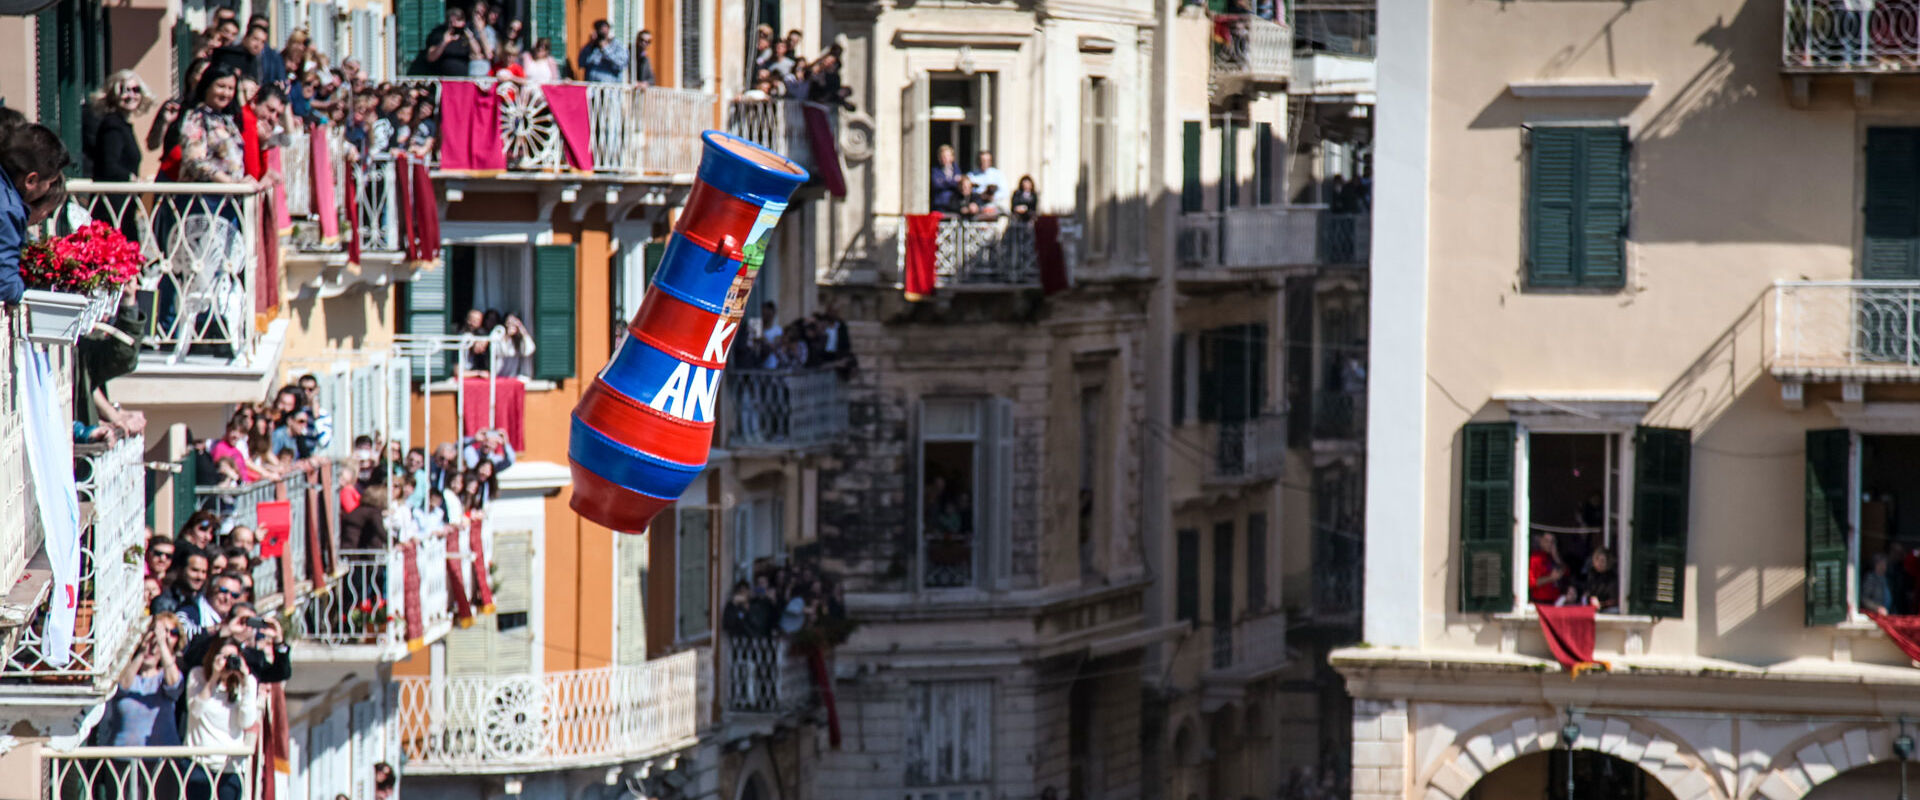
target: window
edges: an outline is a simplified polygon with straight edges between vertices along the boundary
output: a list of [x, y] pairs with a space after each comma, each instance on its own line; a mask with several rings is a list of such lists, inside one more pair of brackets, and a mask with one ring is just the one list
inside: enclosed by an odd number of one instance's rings
[[1236, 422], [1250, 419], [1264, 411], [1266, 393], [1267, 329], [1264, 322], [1220, 327], [1203, 332], [1199, 337], [1198, 380], [1198, 416], [1201, 422]]
[[1199, 588], [1200, 535], [1198, 529], [1182, 529], [1177, 532], [1176, 585], [1176, 615], [1179, 620], [1198, 624]]
[[782, 530], [783, 504], [779, 495], [771, 493], [757, 493], [734, 507], [733, 558], [733, 580], [752, 580], [755, 565], [762, 562], [778, 563], [784, 560], [784, 544]]
[[[1867, 133], [1864, 217], [1865, 248], [1862, 255], [1860, 274], [1865, 279], [1920, 280], [1920, 128], [1870, 128]], [[1904, 345], [1904, 323], [1897, 339]]]
[[[401, 313], [408, 333], [442, 335], [453, 332], [472, 308], [518, 314], [527, 325], [536, 347], [532, 357], [532, 377], [544, 380], [560, 380], [573, 377], [575, 369], [575, 329], [577, 324], [575, 247], [571, 245], [533, 246], [452, 246], [447, 249], [447, 269], [422, 271], [406, 288]], [[454, 366], [452, 354], [433, 368], [435, 376], [446, 376]], [[422, 357], [413, 364], [414, 375], [423, 375], [426, 366]]]
[[1527, 278], [1530, 286], [1557, 288], [1617, 288], [1624, 285], [1624, 244], [1628, 232], [1630, 188], [1627, 131], [1622, 127], [1537, 127], [1531, 129], [1529, 163], [1528, 249]]
[[1212, 623], [1216, 633], [1214, 641], [1214, 666], [1221, 669], [1232, 662], [1232, 649], [1230, 645], [1231, 628], [1235, 620], [1234, 608], [1235, 524], [1231, 521], [1215, 523], [1213, 534], [1212, 607]]
[[1268, 122], [1255, 123], [1255, 156], [1254, 160], [1256, 203], [1262, 206], [1274, 204], [1279, 182], [1281, 149], [1272, 124]]
[[1218, 208], [1223, 211], [1239, 206], [1241, 202], [1241, 189], [1239, 182], [1240, 133], [1244, 128], [1231, 116], [1221, 116], [1218, 120], [1220, 135], [1220, 182], [1218, 188]]
[[651, 232], [638, 225], [621, 226], [618, 252], [614, 257], [613, 266], [610, 322], [613, 347], [616, 351], [627, 335], [628, 325], [644, 301], [645, 292], [664, 254], [665, 242], [646, 241]]
[[911, 787], [944, 786], [987, 783], [992, 779], [992, 681], [943, 681], [914, 683], [908, 692], [906, 722], [906, 784]]
[[[993, 132], [993, 73], [982, 72], [971, 75], [934, 75], [929, 78], [929, 113], [932, 150], [926, 151], [924, 163], [930, 167], [935, 164], [938, 148], [943, 145], [953, 147], [961, 172], [971, 172], [977, 167], [977, 158], [980, 151], [994, 149]], [[1000, 169], [1008, 169], [1007, 165], [999, 164]]]
[[[1620, 611], [1663, 617], [1681, 617], [1684, 593], [1691, 440], [1689, 431], [1646, 427], [1610, 431], [1534, 430], [1510, 422], [1469, 424], [1462, 432], [1463, 472], [1461, 486], [1462, 611], [1512, 611], [1515, 596], [1546, 605], [1567, 599], [1598, 604], [1603, 612]], [[1546, 576], [1557, 567], [1563, 576], [1549, 581]], [[1514, 534], [1516, 525], [1527, 534], [1524, 540]]]
[[[82, 109], [86, 93], [106, 81], [106, 44], [109, 38], [104, 4], [93, 0], [61, 0], [38, 13], [36, 25], [38, 121], [50, 128], [71, 146], [82, 141]], [[75, 163], [69, 172], [82, 174], [84, 157], [79, 148], [75, 148]]]
[[709, 549], [710, 511], [705, 506], [677, 508], [676, 555], [678, 563], [677, 600], [677, 635], [683, 641], [699, 639], [711, 634], [709, 575]]
[[919, 469], [922, 489], [919, 506], [921, 550], [920, 586], [929, 589], [986, 588], [991, 572], [1005, 572], [989, 558], [1004, 559], [1007, 512], [1011, 497], [1011, 403], [1002, 398], [981, 399], [933, 398], [923, 400], [920, 411]]
[[1117, 168], [1113, 156], [1115, 123], [1113, 88], [1111, 82], [1102, 77], [1090, 77], [1085, 80], [1082, 93], [1083, 125], [1081, 156], [1081, 195], [1079, 199], [1080, 210], [1086, 226], [1085, 238], [1091, 255], [1105, 256], [1112, 235], [1111, 224], [1114, 202], [1114, 178]]
[[1105, 411], [1105, 395], [1103, 386], [1093, 385], [1082, 388], [1080, 398], [1079, 496], [1078, 503], [1078, 550], [1081, 577], [1094, 581], [1100, 573], [1098, 562], [1101, 543], [1098, 533], [1103, 528], [1101, 516], [1098, 512], [1101, 503], [1106, 499], [1102, 490], [1102, 466], [1106, 458], [1103, 453], [1102, 440], [1104, 428], [1102, 421]]
[[1806, 435], [1806, 624], [1821, 625], [1861, 619], [1869, 611], [1900, 615], [1916, 613], [1911, 597], [1900, 591], [1899, 577], [1905, 556], [1920, 546], [1920, 524], [1897, 510], [1920, 507], [1920, 476], [1910, 467], [1920, 455], [1920, 436], [1867, 434], [1843, 429], [1809, 431]]
[[1246, 535], [1247, 539], [1246, 572], [1246, 609], [1250, 612], [1264, 611], [1267, 607], [1267, 565], [1266, 531], [1267, 519], [1266, 514], [1257, 512], [1248, 515]]
[[1205, 210], [1201, 161], [1202, 157], [1202, 124], [1197, 121], [1182, 122], [1182, 185], [1180, 207], [1181, 213], [1199, 213]]

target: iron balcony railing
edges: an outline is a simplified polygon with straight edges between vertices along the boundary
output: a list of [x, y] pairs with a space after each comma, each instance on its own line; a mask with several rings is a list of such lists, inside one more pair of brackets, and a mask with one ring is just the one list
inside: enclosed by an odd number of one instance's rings
[[442, 84], [455, 80], [478, 84], [499, 98], [503, 148], [508, 171], [555, 173], [572, 169], [561, 132], [544, 92], [546, 86], [584, 86], [589, 110], [590, 154], [594, 173], [673, 175], [693, 172], [700, 158], [700, 134], [712, 123], [717, 103], [716, 96], [695, 91], [603, 83], [552, 82], [548, 83], [505, 84], [493, 79], [454, 79], [404, 78], [402, 84], [427, 88], [437, 102]]
[[1293, 34], [1289, 22], [1250, 14], [1214, 14], [1213, 19], [1213, 56], [1210, 74], [1216, 89], [1229, 93], [1250, 87], [1285, 83], [1290, 77], [1293, 55]]
[[1794, 72], [1859, 72], [1898, 73], [1920, 70], [1920, 0], [1784, 0], [1782, 68]]
[[1317, 263], [1329, 265], [1366, 265], [1370, 263], [1371, 227], [1370, 212], [1349, 213], [1326, 211], [1321, 211], [1316, 214], [1317, 241], [1316, 258]]
[[[826, 153], [837, 153], [838, 109], [825, 104], [778, 98], [753, 99], [740, 97], [727, 102], [727, 131], [780, 153], [818, 175], [819, 161], [815, 151], [817, 144], [824, 144]], [[826, 136], [823, 142], [816, 142], [808, 121], [808, 109], [817, 109], [826, 125]]]
[[[175, 747], [81, 747], [66, 751], [41, 749], [42, 800], [99, 800], [103, 798], [181, 798], [195, 794], [187, 787], [191, 778], [201, 777], [210, 789], [230, 775], [239, 777], [240, 792], [236, 800], [250, 800], [256, 796], [255, 748]], [[219, 794], [210, 790], [198, 796]]]
[[1287, 637], [1288, 619], [1285, 613], [1278, 611], [1263, 611], [1261, 616], [1247, 616], [1227, 624], [1215, 623], [1209, 627], [1210, 644], [1209, 653], [1209, 664], [1213, 671], [1264, 672], [1283, 666], [1287, 661]]
[[[76, 487], [82, 511], [79, 590], [77, 598], [51, 593], [41, 603], [0, 672], [0, 678], [32, 678], [102, 687], [116, 677], [129, 657], [143, 610], [142, 594], [145, 505], [144, 437], [125, 437], [113, 444], [77, 447]], [[74, 603], [76, 618], [70, 645], [65, 652], [53, 653], [44, 628], [53, 603]]]
[[1217, 437], [1209, 477], [1215, 482], [1233, 482], [1277, 478], [1282, 474], [1286, 448], [1286, 416], [1277, 414], [1264, 414], [1246, 420], [1221, 422], [1217, 424]]
[[1363, 557], [1360, 538], [1350, 532], [1317, 522], [1313, 539], [1312, 607], [1316, 615], [1324, 617], [1341, 617], [1356, 614], [1361, 608]]
[[[424, 535], [413, 523], [410, 515], [389, 518], [388, 531], [395, 536], [392, 546], [383, 550], [341, 550], [341, 574], [330, 582], [330, 591], [313, 595], [304, 602], [295, 618], [300, 641], [326, 646], [373, 645], [397, 656], [404, 654], [410, 639], [430, 644], [450, 632], [454, 616], [448, 571], [458, 569], [464, 588], [471, 589], [473, 557], [465, 545], [469, 538], [464, 531], [448, 536]], [[422, 614], [422, 631], [408, 631], [404, 616], [408, 592], [406, 585], [406, 555], [412, 548], [419, 577], [417, 592]]]
[[258, 339], [255, 321], [259, 292], [278, 289], [264, 285], [261, 271], [262, 191], [252, 184], [118, 183], [75, 180], [68, 183], [70, 196], [95, 220], [113, 225], [139, 245], [146, 262], [137, 283], [141, 305], [149, 321], [143, 344], [156, 350], [169, 363], [178, 363], [190, 355], [210, 357], [223, 362], [251, 363]]
[[1189, 269], [1227, 268], [1236, 269], [1320, 265], [1366, 264], [1370, 258], [1370, 215], [1366, 213], [1335, 213], [1322, 206], [1270, 206], [1232, 209], [1225, 212], [1196, 212], [1181, 214], [1176, 231], [1176, 247], [1179, 266]]
[[974, 285], [1037, 285], [1039, 276], [1033, 225], [1004, 218], [992, 221], [950, 218], [939, 222], [935, 262], [936, 286], [943, 287]]
[[1773, 339], [1768, 351], [1773, 372], [1778, 376], [1805, 379], [1920, 375], [1920, 281], [1843, 280], [1839, 281], [1777, 281], [1763, 307], [1772, 322], [1762, 331]]
[[[282, 148], [288, 211], [295, 228], [290, 243], [301, 252], [341, 252], [353, 229], [347, 216], [346, 193], [352, 191], [359, 221], [360, 246], [363, 253], [397, 253], [402, 246], [394, 159], [385, 154], [372, 154], [349, 165], [349, 153], [353, 148], [333, 125], [320, 125], [289, 133], [287, 145]], [[323, 178], [331, 184], [333, 203], [330, 210], [337, 233], [331, 242], [322, 233], [321, 216], [329, 211], [315, 195], [315, 188]], [[313, 160], [312, 136], [327, 136], [328, 169], [321, 171]]]
[[1314, 393], [1312, 427], [1314, 438], [1325, 440], [1358, 440], [1363, 438], [1366, 415], [1366, 396], [1364, 391], [1321, 390]]
[[764, 370], [754, 369], [730, 369], [725, 376], [727, 412], [727, 443], [732, 448], [801, 449], [830, 442], [846, 433], [848, 427], [847, 404], [839, 374], [831, 369]]
[[791, 652], [789, 639], [782, 636], [729, 636], [725, 640], [727, 677], [727, 708], [732, 711], [750, 713], [783, 713], [804, 706], [811, 698], [804, 657]]
[[[297, 591], [299, 581], [309, 579], [312, 574], [308, 541], [308, 516], [324, 513], [323, 547], [337, 542], [338, 506], [323, 510], [310, 507], [309, 481], [305, 473], [296, 472], [276, 479], [263, 479], [239, 486], [202, 486], [194, 488], [198, 507], [216, 511], [236, 525], [244, 525], [259, 531], [258, 507], [263, 502], [288, 501], [290, 528], [283, 555], [276, 557], [256, 557], [251, 566], [253, 597], [258, 603]], [[320, 493], [323, 502], [337, 502], [337, 492], [330, 487]], [[296, 585], [285, 584], [286, 577], [291, 577]], [[289, 602], [298, 598], [279, 598]]]
[[641, 664], [539, 674], [426, 677], [398, 677], [399, 733], [409, 772], [416, 774], [510, 773], [617, 764], [666, 754], [697, 744], [699, 719], [698, 652], [685, 651]]

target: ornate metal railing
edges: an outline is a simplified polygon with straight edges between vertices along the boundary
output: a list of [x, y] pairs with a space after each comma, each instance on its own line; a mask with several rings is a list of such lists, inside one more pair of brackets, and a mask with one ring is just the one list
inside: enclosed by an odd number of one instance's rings
[[[937, 287], [973, 285], [1038, 285], [1038, 263], [1032, 224], [999, 219], [991, 221], [949, 218], [941, 220], [938, 226], [935, 265]], [[904, 263], [904, 236], [902, 236], [902, 263]]]
[[1286, 417], [1278, 414], [1264, 414], [1247, 420], [1220, 422], [1210, 477], [1218, 481], [1232, 481], [1274, 478], [1280, 476], [1284, 464], [1286, 445]]
[[727, 709], [738, 712], [761, 713], [780, 713], [803, 705], [811, 699], [804, 657], [790, 652], [790, 640], [781, 636], [728, 636], [725, 641], [727, 674]]
[[[253, 748], [159, 747], [82, 747], [63, 752], [49, 749], [41, 750], [43, 800], [99, 800], [103, 798], [128, 798], [229, 797], [211, 788], [221, 783], [236, 783], [239, 787], [238, 800], [251, 800], [254, 796]], [[204, 780], [204, 790], [189, 789], [190, 780]]]
[[[346, 193], [352, 190], [358, 211], [361, 252], [395, 252], [401, 248], [393, 158], [385, 154], [372, 154], [348, 167], [350, 145], [334, 126], [316, 126], [289, 134], [289, 142], [283, 149], [289, 212], [295, 224], [291, 245], [304, 252], [335, 252], [343, 250], [352, 229], [346, 214]], [[314, 199], [313, 186], [317, 178], [311, 156], [311, 137], [316, 134], [328, 136], [329, 171], [334, 200], [333, 208], [338, 234], [333, 242], [324, 241], [318, 225], [320, 215], [326, 211]]]
[[830, 369], [770, 370], [732, 369], [726, 373], [727, 440], [730, 447], [766, 447], [803, 448], [828, 442], [846, 432], [848, 423], [847, 406], [838, 373]]
[[[785, 155], [813, 173], [819, 167], [814, 152], [814, 142], [807, 121], [807, 109], [819, 109], [827, 121], [830, 136], [838, 134], [838, 109], [828, 105], [789, 99], [776, 98], [756, 99], [741, 98], [727, 101], [727, 131]], [[837, 148], [837, 142], [829, 138], [828, 144]]]
[[1920, 69], [1920, 0], [1784, 0], [1782, 67], [1797, 71], [1858, 72], [1904, 72]]
[[169, 353], [171, 363], [193, 354], [246, 363], [251, 359], [258, 336], [255, 323], [256, 293], [261, 290], [261, 192], [250, 184], [114, 183], [77, 180], [68, 183], [72, 198], [96, 220], [111, 224], [139, 244], [147, 262], [138, 281], [143, 307], [150, 321], [143, 344]]
[[1293, 55], [1293, 34], [1289, 23], [1249, 14], [1215, 14], [1213, 18], [1214, 38], [1211, 76], [1218, 87], [1230, 90], [1244, 84], [1271, 84], [1284, 82], [1290, 77]]
[[1312, 427], [1314, 437], [1318, 439], [1357, 439], [1363, 436], [1366, 414], [1366, 396], [1364, 391], [1352, 392], [1341, 390], [1322, 390], [1314, 393]]
[[297, 472], [277, 479], [262, 479], [240, 486], [203, 486], [194, 488], [199, 507], [215, 510], [236, 525], [245, 525], [258, 531], [259, 524], [257, 510], [261, 502], [288, 500], [290, 529], [283, 555], [278, 558], [257, 557], [251, 565], [254, 602], [260, 602], [293, 587], [283, 586], [283, 559], [296, 580], [309, 575], [306, 515], [314, 511], [308, 507], [308, 483], [305, 474]]
[[499, 676], [398, 677], [401, 739], [410, 772], [431, 774], [519, 772], [618, 763], [667, 753], [695, 744], [698, 732], [697, 652], [686, 651], [642, 664], [575, 671]]
[[[501, 102], [502, 143], [509, 171], [556, 172], [573, 168], [566, 155], [564, 141], [544, 91], [548, 86], [584, 86], [587, 92], [590, 132], [590, 149], [594, 172], [632, 174], [665, 174], [692, 173], [700, 156], [699, 134], [711, 124], [718, 99], [712, 95], [686, 90], [616, 84], [559, 82], [506, 85], [488, 78], [471, 81], [494, 91]], [[437, 101], [441, 84], [451, 79], [409, 78], [401, 83], [428, 88]]]
[[[78, 597], [51, 595], [42, 604], [0, 672], [6, 678], [34, 677], [97, 684], [114, 679], [130, 652], [136, 625], [142, 614], [142, 557], [145, 506], [144, 437], [125, 437], [112, 445], [75, 448], [80, 461], [76, 486], [83, 510]], [[53, 603], [74, 602], [77, 611], [71, 647], [65, 662], [47, 651], [44, 637], [46, 616]]]
[[1323, 211], [1317, 214], [1317, 262], [1323, 264], [1357, 264], [1364, 265], [1370, 263], [1371, 221], [1370, 212], [1342, 213]]
[[1803, 377], [1839, 377], [1869, 373], [1912, 373], [1920, 369], [1920, 281], [1851, 280], [1847, 281], [1782, 281], [1775, 284], [1765, 310], [1772, 316], [1770, 366], [1775, 373]]

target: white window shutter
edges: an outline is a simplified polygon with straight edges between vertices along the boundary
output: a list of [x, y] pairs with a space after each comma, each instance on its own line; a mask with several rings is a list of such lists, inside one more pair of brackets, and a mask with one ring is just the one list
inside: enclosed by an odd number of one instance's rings
[[676, 615], [679, 639], [686, 640], [703, 636], [711, 630], [709, 591], [710, 518], [707, 507], [681, 508], [678, 513], [676, 552], [678, 564], [677, 587], [678, 602]]
[[615, 534], [617, 571], [616, 590], [616, 659], [619, 664], [639, 664], [646, 660], [646, 647], [643, 576], [647, 566], [647, 535]]
[[386, 398], [389, 407], [387, 413], [387, 429], [392, 438], [411, 444], [410, 434], [411, 400], [411, 359], [393, 357], [385, 360], [384, 365], [387, 384]]
[[900, 170], [903, 180], [901, 211], [906, 214], [926, 214], [930, 208], [931, 174], [934, 157], [931, 140], [930, 89], [928, 76], [924, 73], [917, 73], [905, 91], [902, 116], [904, 127], [901, 139]]
[[[530, 613], [534, 562], [531, 531], [497, 532], [495, 539], [495, 550], [488, 564], [499, 563], [500, 589], [495, 595], [496, 613]], [[528, 619], [528, 624], [506, 632], [491, 632], [492, 651], [489, 655], [488, 673], [496, 675], [527, 673], [532, 667], [532, 640], [533, 621]]]
[[1011, 542], [1015, 483], [1013, 479], [1015, 437], [1013, 403], [1007, 397], [990, 398], [986, 409], [988, 433], [984, 443], [985, 451], [982, 461], [986, 472], [981, 481], [987, 498], [985, 537], [984, 544], [991, 569], [991, 583], [998, 584], [1011, 574]]

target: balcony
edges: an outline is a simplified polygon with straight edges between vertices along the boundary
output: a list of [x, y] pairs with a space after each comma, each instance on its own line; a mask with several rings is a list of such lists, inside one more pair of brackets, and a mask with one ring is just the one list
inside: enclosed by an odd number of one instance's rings
[[501, 103], [502, 144], [508, 172], [583, 177], [569, 161], [560, 129], [544, 92], [549, 87], [583, 87], [587, 95], [593, 177], [688, 176], [695, 170], [701, 153], [700, 134], [710, 126], [716, 112], [716, 96], [688, 90], [637, 87], [623, 84], [560, 82], [502, 87], [494, 80], [406, 78], [399, 83], [428, 88], [437, 102], [442, 85], [456, 80], [494, 90]]
[[319, 518], [315, 518], [314, 542], [310, 542], [309, 517], [319, 512], [337, 530], [326, 540], [330, 543], [337, 539], [338, 493], [330, 490], [319, 493], [332, 507], [323, 513], [312, 507], [307, 475], [297, 473], [279, 479], [261, 480], [238, 486], [201, 486], [194, 488], [198, 507], [218, 512], [225, 518], [258, 530], [259, 523], [258, 508], [264, 502], [287, 501], [291, 531], [282, 556], [256, 558], [251, 566], [254, 599], [257, 605], [272, 607], [302, 593], [303, 581], [311, 588], [315, 574], [310, 557], [320, 535], [317, 530]]
[[289, 357], [283, 361], [284, 383], [292, 383], [300, 376], [312, 374], [317, 382], [318, 406], [330, 413], [334, 434], [327, 445], [316, 454], [339, 458], [349, 457], [352, 441], [359, 436], [385, 437], [401, 441], [410, 441], [411, 405], [413, 401], [412, 361], [395, 348], [339, 351], [325, 357]]
[[[936, 286], [940, 288], [966, 288], [1038, 287], [1039, 277], [1035, 235], [1031, 224], [1010, 221], [1004, 218], [991, 221], [948, 218], [941, 220], [938, 227], [935, 260]], [[902, 251], [900, 263], [904, 263], [905, 235], [900, 237]]]
[[[222, 776], [236, 772], [248, 776], [258, 776], [254, 769], [254, 747], [228, 749], [199, 747], [79, 747], [65, 752], [48, 749], [40, 750], [43, 768], [35, 777], [45, 781], [39, 796], [46, 800], [98, 800], [102, 798], [158, 798], [181, 797], [190, 771], [198, 764], [210, 763], [216, 768], [202, 772], [217, 782]], [[242, 780], [240, 800], [251, 800], [255, 795], [253, 780]]]
[[1288, 665], [1287, 642], [1288, 619], [1285, 613], [1273, 611], [1260, 616], [1244, 617], [1229, 624], [1215, 623], [1208, 628], [1210, 641], [1208, 668], [1204, 676], [1210, 682], [1238, 685], [1272, 673]]
[[1335, 213], [1322, 206], [1269, 206], [1182, 214], [1178, 221], [1176, 245], [1179, 266], [1184, 270], [1285, 268], [1318, 265], [1366, 265], [1370, 259], [1370, 213]]
[[[6, 661], [0, 665], [0, 680], [9, 683], [60, 684], [83, 687], [82, 692], [97, 693], [108, 691], [131, 653], [143, 615], [141, 548], [144, 542], [145, 482], [143, 437], [131, 437], [110, 445], [75, 446], [80, 463], [76, 476], [81, 517], [79, 584], [76, 619], [71, 644], [57, 652], [44, 635], [50, 604], [57, 601], [42, 581], [30, 620], [21, 630]], [[44, 565], [46, 556], [41, 553], [34, 561]], [[41, 549], [35, 540], [29, 553]]]
[[847, 404], [838, 372], [831, 369], [773, 370], [731, 369], [725, 375], [727, 413], [726, 446], [733, 451], [800, 451], [829, 444], [845, 434], [848, 427]]
[[781, 636], [729, 636], [725, 640], [727, 676], [726, 706], [729, 711], [754, 714], [780, 714], [797, 710], [810, 702], [812, 695], [804, 656], [791, 652], [789, 640]]
[[1782, 70], [1798, 73], [1870, 74], [1896, 74], [1920, 72], [1920, 0], [1784, 0]]
[[[741, 98], [728, 101], [726, 132], [754, 142], [783, 155], [806, 168], [811, 176], [810, 185], [821, 180], [823, 163], [830, 163], [833, 169], [838, 169], [838, 146], [839, 116], [837, 108], [823, 104], [780, 98], [752, 99]], [[825, 135], [815, 137], [816, 128]]]
[[1770, 298], [1763, 301], [1762, 311], [1772, 315], [1772, 325], [1762, 327], [1772, 335], [1768, 364], [1774, 376], [1788, 383], [1790, 389], [1804, 382], [1879, 382], [1920, 380], [1920, 281], [1847, 280], [1843, 281], [1783, 281], [1775, 283]]
[[1356, 624], [1361, 610], [1364, 558], [1361, 538], [1347, 527], [1323, 519], [1315, 522], [1312, 549], [1312, 615], [1317, 622]]
[[95, 219], [114, 225], [140, 245], [147, 262], [137, 282], [138, 301], [148, 320], [138, 371], [115, 382], [115, 392], [144, 406], [174, 404], [200, 405], [257, 401], [265, 393], [283, 346], [286, 321], [264, 322], [279, 307], [279, 275], [262, 267], [262, 193], [243, 185], [174, 183], [107, 183], [77, 180], [69, 182], [71, 197]]
[[1364, 443], [1366, 415], [1366, 396], [1364, 391], [1354, 392], [1339, 390], [1318, 390], [1313, 395], [1312, 435], [1314, 439], [1325, 441], [1346, 441]]
[[[410, 641], [423, 645], [439, 641], [450, 631], [456, 618], [449, 574], [457, 571], [465, 589], [471, 590], [473, 554], [468, 551], [469, 536], [464, 533], [445, 536], [423, 535], [409, 514], [389, 515], [388, 527], [395, 544], [384, 550], [340, 550], [340, 575], [329, 583], [330, 591], [308, 597], [295, 616], [295, 656], [301, 663], [330, 662], [392, 662], [402, 660], [413, 650]], [[409, 631], [403, 615], [415, 592], [422, 615], [422, 631]], [[419, 579], [409, 591], [406, 566], [410, 554], [417, 566]]]
[[685, 651], [641, 664], [576, 671], [497, 676], [398, 677], [400, 740], [411, 775], [500, 774], [611, 765], [663, 755], [695, 745], [699, 723], [698, 651]]
[[1291, 26], [1284, 20], [1275, 20], [1252, 14], [1212, 14], [1212, 57], [1210, 80], [1215, 100], [1243, 92], [1267, 90], [1282, 86], [1290, 80], [1294, 45]]
[[1288, 86], [1290, 95], [1306, 96], [1325, 102], [1345, 102], [1363, 105], [1373, 105], [1377, 91], [1376, 67], [1372, 55], [1357, 55], [1317, 51], [1296, 55], [1293, 65], [1291, 79]]
[[1286, 452], [1286, 416], [1277, 414], [1263, 414], [1251, 419], [1239, 421], [1224, 421], [1217, 424], [1216, 444], [1209, 463], [1208, 482], [1215, 484], [1238, 484], [1278, 478], [1282, 475]]
[[1356, 265], [1364, 267], [1370, 265], [1371, 223], [1371, 212], [1346, 213], [1323, 210], [1316, 211], [1316, 262], [1323, 265]]
[[[359, 218], [360, 249], [364, 257], [369, 254], [396, 257], [402, 247], [394, 160], [380, 155], [349, 167], [347, 155], [351, 148], [337, 128], [327, 125], [289, 133], [283, 152], [287, 204], [294, 228], [289, 244], [298, 255], [339, 260], [344, 265], [346, 241], [353, 229], [346, 214], [346, 193], [352, 191]], [[314, 187], [322, 177], [330, 181], [332, 190], [331, 225], [335, 233], [330, 242], [321, 219], [330, 210], [315, 196]], [[312, 157], [312, 136], [327, 136], [328, 169], [319, 171]]]

